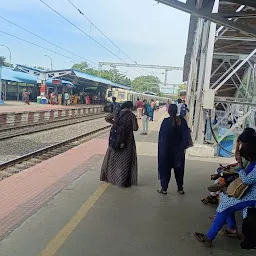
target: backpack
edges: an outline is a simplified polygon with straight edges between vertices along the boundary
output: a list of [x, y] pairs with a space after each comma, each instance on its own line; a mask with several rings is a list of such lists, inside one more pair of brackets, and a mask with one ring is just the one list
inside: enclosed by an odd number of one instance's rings
[[183, 104], [180, 109], [180, 116], [185, 117], [187, 113], [187, 108], [185, 104]]
[[144, 111], [144, 115], [150, 116], [149, 115], [152, 110], [151, 106], [148, 104], [147, 104]]
[[118, 151], [126, 147], [128, 135], [127, 137], [127, 128], [124, 122], [121, 122], [122, 117], [127, 114], [127, 112], [123, 112], [123, 113], [119, 110], [116, 115], [116, 119], [110, 131], [109, 142], [109, 146], [113, 149], [117, 151]]

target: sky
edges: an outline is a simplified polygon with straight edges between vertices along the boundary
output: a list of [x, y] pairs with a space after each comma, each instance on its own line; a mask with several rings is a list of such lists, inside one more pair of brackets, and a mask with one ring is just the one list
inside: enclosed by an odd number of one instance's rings
[[[101, 34], [66, 0], [42, 0], [109, 50], [103, 48], [90, 38], [70, 24], [47, 7], [39, 0], [7, 0], [0, 4], [0, 44], [8, 46], [12, 52], [12, 64], [23, 64], [31, 66], [39, 66], [50, 68], [50, 59], [46, 55], [52, 58], [54, 69], [70, 68], [76, 62], [90, 60], [96, 69], [98, 62], [120, 62], [133, 63], [125, 55]], [[167, 65], [183, 67], [184, 58], [186, 49], [189, 20], [189, 15], [167, 6], [159, 4], [152, 0], [83, 0], [69, 0], [74, 4], [124, 52], [133, 60], [141, 64]], [[155, 70], [141, 69], [121, 68], [120, 71], [131, 78], [142, 75], [156, 75], [164, 82], [163, 70]], [[170, 71], [168, 75], [168, 83], [174, 84], [182, 82], [182, 71]], [[54, 46], [30, 34], [2, 19], [7, 19], [55, 44], [60, 47]], [[32, 43], [50, 50], [50, 51], [27, 43], [3, 33], [4, 32], [22, 38]], [[6, 57], [9, 61], [9, 54], [6, 48], [0, 46], [0, 55]], [[58, 48], [64, 48], [77, 55], [70, 54]], [[65, 55], [71, 59], [59, 55], [54, 52]], [[108, 51], [112, 51], [118, 58]]]

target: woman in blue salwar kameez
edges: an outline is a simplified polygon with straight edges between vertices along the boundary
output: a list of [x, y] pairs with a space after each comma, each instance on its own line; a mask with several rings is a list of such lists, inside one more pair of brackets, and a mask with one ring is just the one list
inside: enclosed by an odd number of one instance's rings
[[173, 168], [178, 189], [178, 193], [184, 194], [183, 185], [184, 181], [185, 155], [185, 151], [188, 146], [188, 142], [190, 137], [190, 131], [186, 121], [183, 117], [177, 116], [177, 105], [171, 104], [168, 110], [170, 117], [164, 119], [161, 125], [159, 134], [158, 147], [158, 170], [161, 187], [161, 189], [157, 191], [162, 194], [167, 194], [167, 191], [171, 176], [171, 171]]

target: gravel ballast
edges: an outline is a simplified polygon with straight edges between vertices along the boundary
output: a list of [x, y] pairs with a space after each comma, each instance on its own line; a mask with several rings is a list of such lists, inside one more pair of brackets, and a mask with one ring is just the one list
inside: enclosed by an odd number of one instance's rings
[[23, 155], [40, 149], [72, 138], [95, 130], [96, 129], [104, 128], [107, 124], [104, 118], [99, 118], [101, 119], [97, 119], [68, 126], [49, 130], [31, 134], [26, 135], [12, 138], [0, 141], [0, 163], [11, 160], [18, 157]]

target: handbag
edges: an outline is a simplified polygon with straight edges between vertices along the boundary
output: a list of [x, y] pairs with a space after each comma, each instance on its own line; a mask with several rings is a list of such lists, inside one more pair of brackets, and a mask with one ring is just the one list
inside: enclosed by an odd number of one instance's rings
[[241, 199], [247, 190], [248, 190], [249, 186], [249, 185], [244, 184], [241, 178], [240, 177], [235, 180], [231, 182], [227, 189], [227, 195], [231, 197], [234, 197], [238, 199]]

